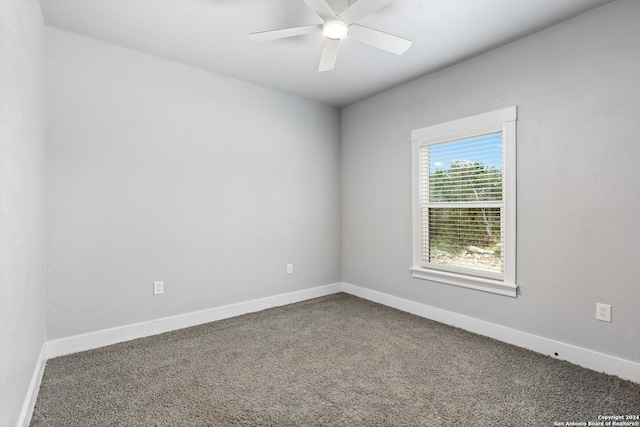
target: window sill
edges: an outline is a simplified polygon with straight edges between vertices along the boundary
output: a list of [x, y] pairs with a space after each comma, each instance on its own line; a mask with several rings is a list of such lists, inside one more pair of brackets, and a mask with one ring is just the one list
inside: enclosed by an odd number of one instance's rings
[[413, 278], [421, 279], [446, 284], [468, 288], [512, 297], [517, 297], [517, 285], [507, 283], [497, 280], [475, 277], [466, 275], [421, 268], [415, 267], [411, 268]]

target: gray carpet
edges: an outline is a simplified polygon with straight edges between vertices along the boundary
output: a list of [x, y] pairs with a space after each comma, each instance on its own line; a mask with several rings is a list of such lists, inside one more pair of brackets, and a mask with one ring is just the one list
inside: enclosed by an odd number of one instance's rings
[[554, 422], [597, 421], [598, 415], [640, 414], [640, 385], [392, 309], [344, 294], [339, 294], [49, 360], [48, 360], [31, 425], [36, 426], [495, 426], [554, 426]]

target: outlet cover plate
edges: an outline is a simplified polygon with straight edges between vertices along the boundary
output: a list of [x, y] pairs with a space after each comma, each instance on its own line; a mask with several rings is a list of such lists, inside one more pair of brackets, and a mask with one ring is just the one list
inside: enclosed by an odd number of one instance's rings
[[154, 295], [164, 294], [163, 293], [163, 289], [164, 285], [163, 281], [154, 281], [154, 285], [153, 290]]
[[608, 304], [598, 303], [596, 305], [596, 319], [602, 321], [607, 322], [611, 322], [611, 305]]

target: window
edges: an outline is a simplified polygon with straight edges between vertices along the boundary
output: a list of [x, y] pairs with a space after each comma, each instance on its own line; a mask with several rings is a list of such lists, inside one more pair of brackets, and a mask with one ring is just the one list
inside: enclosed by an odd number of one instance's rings
[[515, 280], [515, 124], [517, 113], [516, 106], [412, 131], [413, 154], [414, 256], [412, 275], [416, 278], [471, 288], [515, 297], [517, 292]]

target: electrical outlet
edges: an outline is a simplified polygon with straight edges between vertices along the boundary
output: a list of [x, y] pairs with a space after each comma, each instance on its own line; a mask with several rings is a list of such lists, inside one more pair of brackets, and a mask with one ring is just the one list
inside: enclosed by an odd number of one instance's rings
[[287, 264], [287, 274], [292, 274], [293, 272], [293, 264]]
[[611, 305], [608, 304], [598, 303], [596, 305], [596, 319], [601, 321], [610, 322], [611, 322]]
[[163, 281], [154, 281], [154, 285], [153, 290], [154, 295], [164, 294], [163, 293], [164, 289], [164, 285]]

